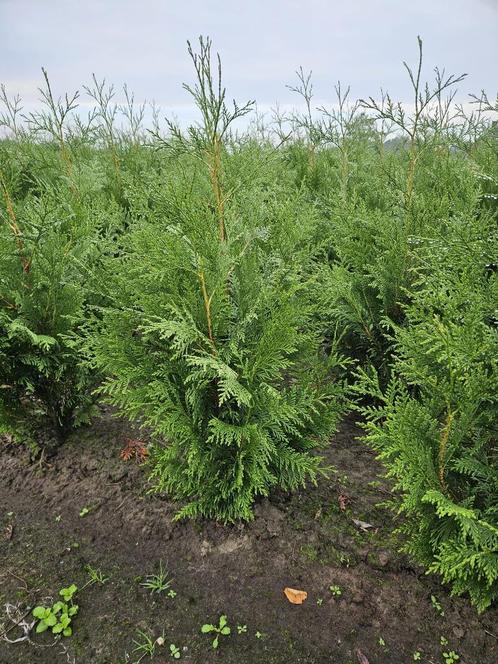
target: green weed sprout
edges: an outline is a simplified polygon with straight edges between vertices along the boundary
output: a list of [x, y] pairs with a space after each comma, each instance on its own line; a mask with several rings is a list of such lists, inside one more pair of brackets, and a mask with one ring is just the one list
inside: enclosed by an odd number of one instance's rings
[[220, 615], [218, 626], [211, 624], [206, 624], [202, 625], [201, 630], [202, 633], [216, 633], [214, 640], [213, 638], [212, 647], [217, 650], [219, 643], [219, 639], [221, 635], [229, 635], [231, 632], [231, 630], [227, 623], [227, 615]]
[[145, 580], [140, 585], [151, 591], [151, 593], [160, 593], [169, 589], [168, 596], [172, 598], [176, 597], [176, 592], [171, 589], [172, 578], [168, 578], [168, 574], [165, 570], [164, 572], [161, 561], [159, 571], [157, 574], [148, 575]]
[[78, 612], [79, 606], [73, 603], [73, 598], [78, 589], [75, 584], [71, 584], [68, 588], [63, 588], [58, 592], [64, 601], [57, 601], [51, 607], [39, 606], [35, 607], [32, 612], [33, 617], [39, 620], [36, 629], [36, 633], [41, 633], [51, 628], [53, 634], [62, 634], [67, 637], [72, 636], [72, 629], [71, 625], [72, 619]]
[[174, 644], [170, 644], [170, 646], [169, 647], [171, 656], [176, 659], [180, 659], [181, 655], [180, 649]]
[[156, 641], [153, 641], [150, 636], [141, 630], [137, 630], [141, 640], [133, 640], [133, 642], [136, 646], [133, 651], [141, 654], [138, 660], [137, 664], [146, 656], [152, 658], [155, 652], [156, 645]]

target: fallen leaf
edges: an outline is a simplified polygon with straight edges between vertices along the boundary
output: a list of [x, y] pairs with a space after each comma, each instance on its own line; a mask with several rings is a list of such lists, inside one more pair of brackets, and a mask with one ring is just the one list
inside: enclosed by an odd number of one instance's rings
[[375, 527], [371, 524], [360, 520], [354, 519], [353, 518], [353, 523], [362, 530], [365, 531], [369, 529]]
[[4, 534], [5, 539], [10, 540], [12, 539], [13, 531], [13, 525], [14, 524], [10, 523], [5, 527]]
[[348, 496], [344, 494], [341, 493], [338, 497], [338, 501], [339, 505], [341, 511], [345, 511], [346, 507], [350, 500]]
[[370, 664], [368, 659], [362, 651], [358, 648], [355, 652], [359, 664]]
[[306, 600], [308, 595], [306, 591], [298, 590], [292, 588], [286, 587], [284, 589], [284, 593], [290, 603], [295, 604], [302, 604]]
[[127, 461], [134, 457], [137, 462], [140, 463], [144, 461], [148, 455], [148, 449], [142, 441], [133, 439], [129, 439], [126, 444], [124, 448], [120, 451], [120, 457], [123, 461]]

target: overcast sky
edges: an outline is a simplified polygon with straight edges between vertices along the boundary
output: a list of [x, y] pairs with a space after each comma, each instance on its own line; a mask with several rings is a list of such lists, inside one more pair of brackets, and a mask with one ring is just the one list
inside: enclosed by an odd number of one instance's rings
[[435, 64], [455, 73], [468, 72], [469, 78], [460, 85], [461, 97], [484, 88], [493, 97], [497, 92], [498, 36], [498, 0], [96, 0], [0, 0], [0, 79], [11, 93], [19, 92], [29, 107], [36, 101], [42, 66], [46, 67], [56, 93], [71, 91], [89, 82], [92, 72], [120, 86], [126, 82], [139, 99], [154, 99], [168, 112], [175, 112], [180, 118], [190, 115], [190, 100], [180, 83], [192, 81], [192, 69], [186, 50], [186, 39], [196, 40], [199, 34], [211, 36], [216, 50], [221, 53], [228, 95], [242, 101], [254, 97], [263, 110], [278, 101], [285, 105], [294, 99], [284, 84], [294, 82], [294, 72], [300, 64], [307, 70], [312, 69], [317, 103], [333, 99], [332, 86], [339, 79], [350, 86], [353, 97], [375, 96], [381, 86], [398, 99], [408, 100], [409, 88], [401, 60], [414, 63], [417, 53], [416, 35], [420, 34], [424, 42], [426, 72], [430, 75]]

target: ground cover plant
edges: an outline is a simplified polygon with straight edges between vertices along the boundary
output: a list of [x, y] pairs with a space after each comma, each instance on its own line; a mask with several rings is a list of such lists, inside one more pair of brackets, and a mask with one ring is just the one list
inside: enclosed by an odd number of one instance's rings
[[72, 629], [71, 625], [72, 619], [78, 612], [79, 606], [73, 602], [73, 597], [77, 591], [77, 587], [73, 584], [66, 588], [62, 588], [59, 593], [64, 601], [57, 601], [51, 606], [38, 606], [33, 609], [32, 614], [38, 621], [36, 628], [36, 633], [41, 633], [50, 628], [53, 634], [62, 634], [67, 637], [72, 635]]
[[[399, 565], [420, 565], [480, 612], [495, 610], [498, 587], [498, 265], [498, 105], [485, 93], [470, 98], [471, 106], [455, 104], [456, 87], [467, 79], [436, 69], [432, 81], [424, 82], [422, 41], [415, 66], [405, 65], [414, 100], [408, 108], [385, 93], [355, 102], [346, 86], [336, 83], [334, 106], [315, 108], [312, 76], [300, 68], [291, 89], [301, 98], [304, 112], [257, 117], [253, 103], [228, 103], [220, 63], [208, 38], [188, 46], [195, 82], [183, 86], [197, 106], [199, 122], [185, 129], [153, 110], [153, 127], [145, 125], [146, 110], [125, 86], [122, 105], [113, 86], [95, 77], [82, 89], [95, 106], [85, 120], [78, 110], [80, 92], [57, 97], [44, 69], [40, 112], [24, 113], [21, 99], [0, 91], [0, 337], [0, 457], [7, 456], [6, 477], [27, 446], [40, 474], [73, 455], [75, 440], [91, 447], [86, 435], [91, 417], [129, 427], [117, 446], [119, 468], [108, 471], [113, 487], [132, 474], [159, 529], [161, 504], [169, 522], [197, 518], [197, 525], [177, 524], [192, 536], [197, 526], [205, 535], [193, 557], [210, 556], [209, 519], [238, 537], [216, 544], [228, 555], [253, 545], [263, 504], [289, 515], [285, 501], [303, 501], [286, 555], [335, 568], [314, 590], [282, 578], [282, 589], [299, 588], [303, 612], [355, 603], [357, 578], [344, 573], [352, 563], [371, 575], [400, 547]], [[135, 658], [156, 657], [165, 643], [167, 658], [188, 659], [189, 652], [236, 651], [247, 638], [274, 653], [266, 625], [220, 601], [195, 613], [184, 632], [137, 624]], [[374, 514], [357, 513], [345, 480], [335, 469], [336, 432], [349, 410], [363, 427], [346, 438], [352, 451], [368, 464], [369, 492], [379, 489], [396, 516], [384, 543], [378, 540]], [[156, 547], [132, 583], [138, 599], [172, 613], [190, 610], [175, 559]], [[29, 604], [29, 612], [6, 599], [7, 617], [26, 633], [50, 631], [73, 639], [71, 620], [78, 614], [78, 632], [84, 616], [69, 595], [56, 602]], [[83, 491], [77, 503], [67, 493], [50, 520], [54, 529], [70, 519], [76, 530], [92, 529], [106, 502], [137, 515], [136, 505]], [[443, 622], [449, 606], [442, 588], [424, 585], [428, 609]], [[462, 662], [459, 647], [444, 633], [436, 638], [440, 661]], [[82, 484], [105, 464], [106, 440], [83, 469]], [[390, 645], [383, 632], [370, 638], [387, 658]], [[272, 514], [265, 539], [281, 531], [280, 516]], [[408, 658], [424, 661], [424, 650], [413, 641]], [[4, 529], [8, 547], [15, 531], [11, 512]], [[326, 539], [349, 542], [329, 552]], [[184, 555], [181, 542], [167, 543]], [[71, 539], [64, 551], [79, 549]], [[312, 537], [301, 543], [300, 530]]]

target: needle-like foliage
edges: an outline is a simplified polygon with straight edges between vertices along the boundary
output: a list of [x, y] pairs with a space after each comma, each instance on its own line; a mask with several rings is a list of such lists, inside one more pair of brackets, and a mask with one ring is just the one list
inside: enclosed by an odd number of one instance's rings
[[456, 103], [456, 85], [467, 79], [435, 69], [432, 82], [424, 82], [422, 40], [414, 67], [405, 63], [411, 102], [397, 101], [387, 92], [355, 102], [349, 87], [336, 83], [334, 103], [315, 108], [312, 75], [298, 68], [296, 84], [288, 87], [300, 97], [301, 111], [274, 110], [270, 121], [252, 103], [229, 102], [223, 82], [221, 62], [208, 39], [200, 38], [198, 50], [187, 43], [196, 81], [183, 87], [197, 106], [198, 120], [185, 129], [169, 118], [162, 124], [159, 107], [151, 103], [152, 128], [147, 131], [147, 110], [124, 85], [123, 93], [96, 76], [82, 89], [93, 105], [85, 118], [77, 109], [79, 94], [57, 96], [44, 69], [40, 110], [24, 113], [22, 100], [0, 86], [0, 430], [25, 440], [61, 439], [83, 417], [96, 394], [146, 429], [152, 439], [148, 455], [152, 488], [179, 500], [179, 517], [207, 516], [229, 522], [251, 518], [254, 501], [279, 487], [288, 491], [315, 481], [322, 469], [317, 450], [328, 444], [346, 404], [344, 383], [348, 381], [364, 416], [367, 436], [396, 484], [394, 499], [407, 552], [483, 609], [496, 597], [498, 580], [497, 387], [497, 273], [498, 165], [496, 101], [484, 91], [471, 97], [471, 106]]
[[417, 294], [406, 310], [407, 325], [394, 327], [396, 357], [393, 377], [384, 391], [372, 374], [364, 373], [356, 389], [378, 400], [379, 406], [366, 406], [362, 409], [367, 418], [368, 440], [378, 451], [401, 493], [400, 511], [404, 516], [401, 529], [407, 537], [406, 550], [432, 571], [439, 573], [458, 595], [466, 591], [480, 610], [485, 609], [498, 594], [498, 457], [497, 436], [498, 390], [498, 279], [492, 263], [498, 244], [495, 221], [486, 215], [470, 220], [456, 217], [440, 241], [426, 243], [423, 252], [429, 272], [422, 275]]
[[[218, 85], [212, 81], [210, 42], [200, 41], [200, 54], [191, 53], [198, 81], [194, 88], [187, 86], [199, 108], [203, 123], [184, 134], [175, 129], [171, 145], [186, 165], [202, 165], [178, 179], [172, 177], [162, 196], [163, 214], [147, 214], [125, 239], [122, 258], [112, 264], [112, 305], [105, 310], [102, 327], [92, 343], [96, 366], [106, 376], [100, 392], [124, 414], [152, 428], [156, 441], [151, 457], [153, 486], [186, 503], [177, 516], [208, 516], [227, 521], [251, 518], [254, 500], [277, 486], [289, 490], [316, 481], [321, 461], [311, 450], [328, 442], [344, 404], [343, 390], [334, 372], [341, 362], [333, 351], [327, 356], [320, 350], [320, 339], [311, 327], [309, 249], [315, 217], [306, 204], [302, 210], [281, 195], [282, 187], [263, 175], [244, 185], [243, 202], [251, 198], [252, 209], [241, 204], [230, 167], [241, 168], [238, 155], [232, 155], [225, 142], [231, 122], [248, 110], [247, 106], [227, 110], [218, 59]], [[289, 251], [283, 233], [301, 238], [302, 244]]]

